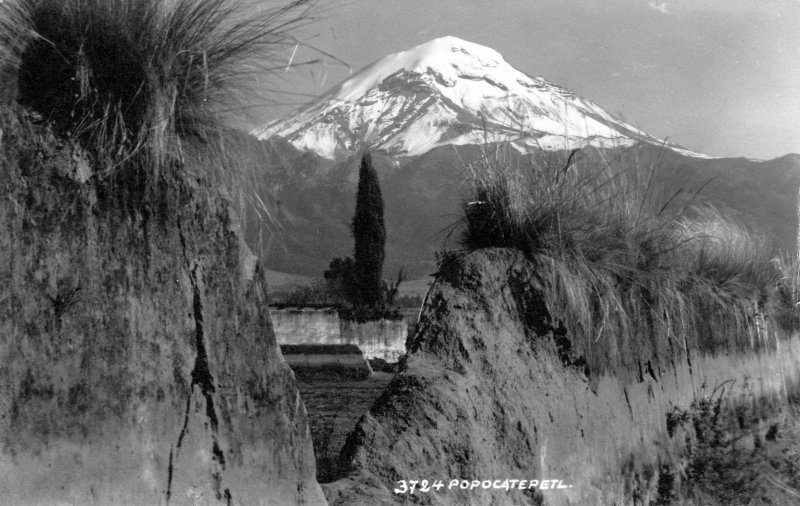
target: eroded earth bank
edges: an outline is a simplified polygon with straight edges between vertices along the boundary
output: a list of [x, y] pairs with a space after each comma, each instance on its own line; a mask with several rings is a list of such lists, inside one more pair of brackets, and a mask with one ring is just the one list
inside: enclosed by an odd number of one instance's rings
[[0, 488], [3, 504], [325, 504], [315, 477], [314, 458], [306, 417], [293, 377], [276, 344], [266, 306], [266, 286], [258, 264], [243, 242], [233, 201], [183, 170], [165, 171], [155, 193], [136, 185], [135, 173], [118, 185], [126, 191], [114, 191], [114, 185], [94, 178], [83, 151], [55, 138], [46, 128], [31, 124], [25, 116], [3, 111], [0, 124], [0, 389]]
[[[340, 458], [341, 479], [323, 486], [330, 504], [636, 504], [668, 504], [676, 502], [703, 504], [791, 504], [797, 497], [775, 468], [749, 467], [770, 463], [758, 453], [784, 435], [790, 410], [787, 400], [797, 391], [800, 342], [754, 317], [748, 339], [764, 341], [700, 350], [679, 342], [658, 343], [642, 336], [639, 342], [622, 343], [617, 351], [597, 351], [615, 343], [602, 335], [581, 341], [567, 332], [545, 304], [543, 280], [548, 264], [536, 264], [514, 250], [492, 249], [473, 253], [444, 265], [428, 297], [404, 366], [347, 440]], [[392, 490], [405, 488], [401, 480], [441, 480], [445, 487], [396, 495]], [[759, 489], [752, 484], [766, 472], [773, 481]], [[604, 370], [585, 358], [603, 352]], [[481, 486], [461, 490], [462, 481], [481, 481]], [[502, 489], [504, 480], [516, 480], [513, 490]], [[740, 468], [726, 476], [724, 466]], [[789, 476], [797, 471], [781, 467]], [[783, 440], [784, 450], [793, 443]]]

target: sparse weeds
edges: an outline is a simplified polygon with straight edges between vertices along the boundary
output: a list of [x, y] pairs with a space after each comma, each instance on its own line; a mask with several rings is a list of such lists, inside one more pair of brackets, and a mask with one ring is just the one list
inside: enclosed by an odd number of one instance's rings
[[[796, 414], [781, 421], [769, 416], [770, 409], [738, 400], [725, 392], [728, 385], [722, 384], [708, 396], [699, 398], [686, 410], [675, 410], [667, 415], [667, 426], [672, 428], [670, 434], [674, 436], [676, 427], [683, 427], [687, 445], [687, 457], [682, 468], [667, 471], [682, 478], [667, 491], [673, 501], [655, 503], [720, 505], [793, 504], [800, 498], [800, 493], [797, 489], [795, 444], [797, 428]], [[767, 428], [761, 421], [768, 418], [774, 422]]]
[[[576, 150], [566, 154], [538, 153], [525, 163], [514, 162], [509, 150], [497, 149], [471, 165], [472, 197], [464, 203], [462, 244], [469, 250], [487, 247], [517, 247], [544, 268], [549, 311], [563, 321], [575, 346], [583, 353], [593, 371], [621, 365], [632, 372], [654, 356], [665, 361], [679, 349], [751, 348], [767, 343], [764, 315], [779, 314], [786, 304], [776, 295], [781, 273], [761, 241], [710, 207], [700, 207], [690, 219], [685, 207], [677, 206], [679, 192], [669, 196], [653, 186], [655, 166], [614, 167], [601, 156], [588, 157]], [[777, 321], [786, 326], [791, 318]]]

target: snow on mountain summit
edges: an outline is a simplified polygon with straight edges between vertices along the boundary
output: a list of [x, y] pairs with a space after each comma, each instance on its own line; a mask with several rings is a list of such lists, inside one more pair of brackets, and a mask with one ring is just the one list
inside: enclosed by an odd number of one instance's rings
[[611, 116], [598, 106], [538, 77], [531, 77], [513, 67], [494, 49], [449, 36], [432, 40], [409, 50], [389, 55], [366, 67], [316, 100], [288, 117], [269, 124], [253, 133], [261, 139], [279, 135], [301, 149], [311, 150], [328, 159], [346, 157], [367, 147], [398, 156], [415, 156], [441, 145], [481, 144], [485, 142], [511, 142], [521, 150], [534, 148], [569, 149], [586, 145], [603, 146], [628, 145], [641, 140], [660, 143], [657, 139]]
[[452, 87], [456, 85], [460, 76], [466, 79], [480, 80], [486, 77], [492, 78], [488, 74], [502, 65], [513, 71], [500, 54], [489, 48], [465, 41], [451, 36], [436, 39], [420, 45], [410, 50], [392, 54], [368, 66], [346, 81], [336, 90], [335, 97], [341, 100], [355, 101], [386, 78], [395, 73], [402, 70], [419, 74], [429, 74], [445, 87]]

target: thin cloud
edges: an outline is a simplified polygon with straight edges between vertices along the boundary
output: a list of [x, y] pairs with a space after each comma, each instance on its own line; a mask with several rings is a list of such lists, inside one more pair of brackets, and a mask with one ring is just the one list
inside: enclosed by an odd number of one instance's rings
[[666, 2], [662, 2], [650, 1], [648, 5], [649, 5], [649, 7], [663, 14], [669, 14], [669, 11]]

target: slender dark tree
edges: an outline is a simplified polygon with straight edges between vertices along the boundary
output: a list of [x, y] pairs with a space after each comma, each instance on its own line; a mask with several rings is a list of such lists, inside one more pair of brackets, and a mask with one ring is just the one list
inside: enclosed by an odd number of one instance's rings
[[366, 151], [362, 157], [359, 175], [355, 212], [351, 229], [354, 237], [354, 267], [358, 290], [356, 297], [356, 304], [367, 307], [380, 308], [383, 304], [383, 292], [382, 271], [385, 254], [385, 244], [386, 234], [383, 213], [383, 202], [377, 174], [372, 165], [371, 155]]

